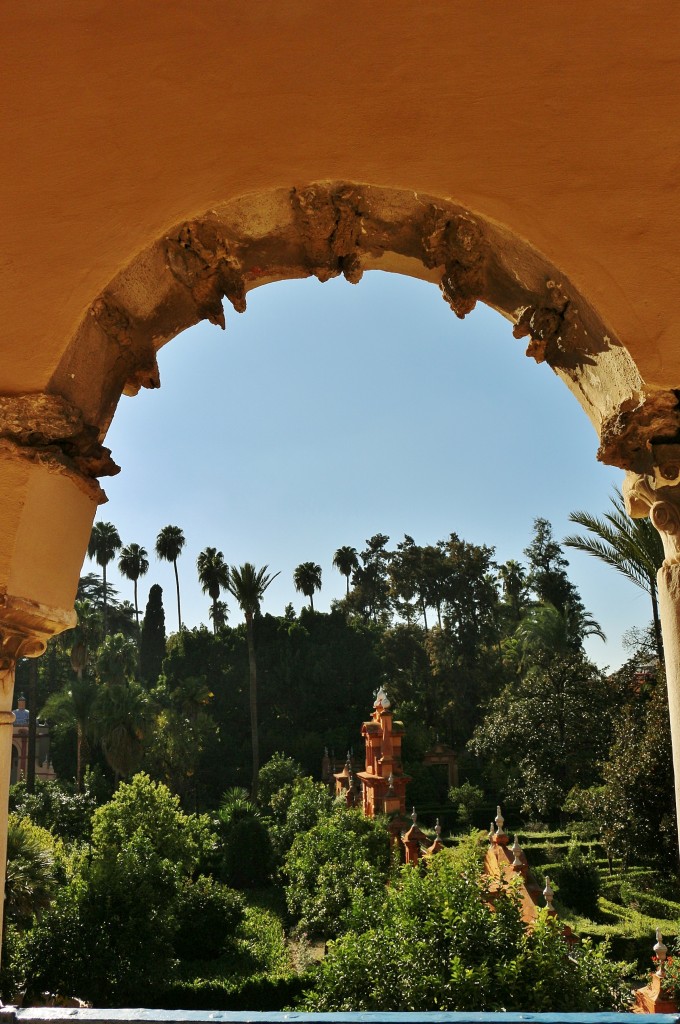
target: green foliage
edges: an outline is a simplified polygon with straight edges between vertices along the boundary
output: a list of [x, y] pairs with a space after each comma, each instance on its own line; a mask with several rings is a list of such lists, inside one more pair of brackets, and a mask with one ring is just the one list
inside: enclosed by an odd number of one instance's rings
[[518, 805], [526, 816], [554, 817], [562, 806], [568, 791], [575, 785], [588, 786], [596, 780], [600, 763], [606, 754], [612, 733], [614, 715], [621, 698], [615, 686], [580, 653], [556, 653], [542, 665], [537, 663], [523, 676], [519, 676], [489, 703], [485, 719], [475, 732], [469, 747], [483, 760], [490, 786]]
[[577, 912], [592, 918], [597, 917], [600, 888], [600, 875], [593, 856], [586, 856], [577, 844], [572, 843], [566, 856], [553, 874], [558, 887], [558, 900]]
[[296, 837], [308, 831], [330, 814], [333, 806], [333, 801], [326, 786], [305, 776], [297, 780], [290, 786], [284, 786], [271, 796], [270, 803], [272, 817], [271, 834], [277, 862], [282, 862]]
[[235, 788], [226, 792], [218, 814], [221, 857], [219, 865], [220, 875], [228, 884], [238, 889], [252, 888], [264, 885], [268, 881], [272, 867], [272, 846], [267, 827], [260, 817], [257, 806], [248, 799], [247, 791]]
[[36, 824], [67, 841], [85, 841], [90, 837], [92, 816], [97, 803], [96, 789], [98, 784], [95, 775], [86, 773], [84, 789], [81, 793], [73, 792], [73, 786], [59, 780], [45, 782], [37, 779], [33, 794], [28, 791], [25, 781], [17, 782], [10, 790], [10, 808], [20, 816], [29, 818]]
[[[174, 944], [182, 922], [188, 883], [199, 861], [201, 824], [181, 812], [177, 797], [144, 775], [137, 775], [130, 784], [121, 785], [111, 801], [95, 811], [90, 851], [75, 862], [71, 877], [61, 889], [39, 923], [32, 930], [25, 952], [27, 978], [34, 991], [50, 990], [67, 995], [76, 992], [82, 997], [103, 1005], [129, 1005], [142, 1002], [144, 992], [164, 982], [175, 963]], [[219, 901], [219, 889], [213, 896]], [[203, 889], [203, 899], [210, 899]]]
[[197, 862], [198, 845], [192, 820], [181, 811], [179, 801], [163, 784], [153, 782], [145, 773], [140, 773], [127, 784], [121, 784], [110, 802], [96, 810], [93, 821], [92, 840], [92, 854], [94, 862], [115, 861], [121, 851], [138, 842], [146, 843], [160, 856], [167, 859], [187, 873], [191, 873]]
[[174, 952], [180, 959], [193, 960], [210, 960], [219, 956], [228, 945], [233, 945], [237, 930], [246, 917], [243, 901], [239, 894], [209, 877], [201, 875], [194, 881], [185, 880], [178, 894], [177, 913], [178, 928], [173, 941]]
[[54, 836], [49, 832], [31, 822], [29, 818], [12, 813], [8, 817], [7, 830], [7, 858], [4, 913], [6, 922], [14, 925], [19, 929], [30, 927], [36, 916], [40, 916], [50, 904], [57, 885], [56, 864], [59, 854]]
[[148, 687], [154, 687], [161, 671], [166, 645], [165, 617], [162, 596], [162, 588], [157, 584], [153, 584], [150, 589], [141, 631], [140, 646], [140, 668], [141, 674]]
[[501, 1010], [584, 1012], [623, 1008], [630, 999], [623, 976], [626, 965], [608, 962], [605, 950], [586, 943], [568, 951], [558, 922], [543, 911], [531, 932], [522, 923], [519, 896], [512, 887], [495, 895], [493, 910], [488, 897], [488, 883], [470, 863], [468, 851], [462, 853], [468, 864], [462, 865], [460, 856], [444, 850], [431, 862], [424, 874], [407, 868], [380, 897], [369, 928], [361, 933], [349, 932], [334, 943], [328, 956], [319, 967], [315, 988], [305, 1003], [306, 1009], [317, 1011], [414, 1011]]
[[285, 801], [281, 793], [285, 786], [287, 795], [292, 795], [294, 783], [303, 776], [301, 765], [292, 758], [280, 752], [275, 752], [267, 763], [260, 768], [258, 782], [258, 803], [260, 807], [269, 812], [273, 810], [272, 800], [276, 797], [278, 806]]
[[299, 833], [293, 842], [284, 862], [284, 873], [287, 879], [286, 894], [288, 909], [302, 929], [328, 937], [340, 934], [348, 922], [355, 898], [369, 902], [377, 897], [384, 885], [389, 865], [389, 846], [387, 830], [382, 822], [364, 818], [359, 811], [338, 810], [307, 831]]
[[451, 787], [448, 794], [449, 799], [457, 808], [458, 823], [462, 826], [469, 826], [485, 802], [484, 794], [482, 789], [468, 782], [456, 787]]

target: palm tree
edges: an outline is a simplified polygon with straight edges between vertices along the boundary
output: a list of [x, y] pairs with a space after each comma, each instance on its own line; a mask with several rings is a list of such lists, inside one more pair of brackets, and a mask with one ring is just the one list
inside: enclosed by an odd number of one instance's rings
[[87, 556], [94, 559], [102, 569], [103, 589], [103, 617], [104, 633], [107, 633], [107, 587], [106, 568], [121, 547], [121, 540], [117, 530], [113, 524], [100, 521], [93, 525], [87, 551]]
[[213, 623], [214, 631], [217, 633], [218, 631], [226, 626], [229, 612], [226, 602], [222, 601], [218, 601], [209, 609], [209, 617]]
[[583, 511], [572, 512], [569, 520], [587, 529], [592, 536], [570, 535], [563, 540], [565, 545], [590, 554], [616, 569], [632, 582], [650, 595], [658, 659], [663, 660], [663, 646], [657, 599], [657, 573], [664, 560], [664, 550], [660, 535], [649, 519], [632, 519], [626, 511], [623, 496], [620, 489], [616, 488], [610, 500], [614, 509], [600, 518]]
[[357, 552], [355, 548], [350, 546], [342, 546], [336, 550], [332, 562], [333, 566], [337, 568], [340, 573], [346, 577], [346, 588], [347, 596], [349, 593], [349, 583], [351, 574], [359, 565], [359, 561]]
[[252, 563], [246, 563], [239, 568], [231, 567], [229, 578], [228, 589], [238, 603], [245, 616], [249, 659], [250, 706], [252, 759], [251, 800], [256, 801], [259, 766], [259, 747], [257, 701], [257, 671], [254, 635], [254, 617], [259, 611], [261, 601], [266, 590], [279, 573], [270, 576], [267, 571], [268, 565], [258, 571]]
[[5, 906], [3, 920], [3, 940], [8, 922], [13, 922], [23, 929], [30, 927], [35, 917], [40, 915], [50, 904], [57, 886], [54, 858], [54, 847], [50, 844], [50, 834], [33, 824], [30, 818], [13, 813], [8, 817], [7, 830], [7, 863], [5, 885]]
[[222, 552], [213, 547], [207, 547], [197, 558], [197, 568], [199, 581], [201, 585], [203, 593], [208, 593], [212, 601], [212, 610], [211, 615], [215, 634], [219, 625], [225, 619], [220, 614], [218, 607], [221, 590], [229, 587], [229, 567], [225, 562]]
[[146, 549], [137, 544], [133, 543], [122, 548], [118, 562], [118, 567], [122, 575], [134, 583], [134, 605], [137, 630], [139, 631], [138, 591], [137, 586], [139, 578], [147, 573], [149, 566], [148, 557]]
[[122, 777], [129, 777], [138, 769], [144, 750], [144, 742], [149, 720], [148, 696], [141, 686], [133, 680], [126, 685], [114, 683], [100, 689], [95, 709], [96, 728], [106, 760], [114, 772], [117, 781]]
[[606, 642], [606, 637], [596, 620], [579, 604], [567, 604], [563, 611], [548, 603], [542, 603], [531, 609], [519, 625], [515, 634], [525, 654], [552, 657], [575, 653], [580, 649], [585, 638], [595, 636]]
[[90, 741], [95, 738], [94, 717], [96, 702], [99, 695], [99, 686], [91, 676], [82, 676], [82, 670], [78, 677], [70, 687], [51, 695], [42, 709], [42, 716], [58, 727], [69, 729], [75, 727], [77, 740], [76, 781], [77, 791], [81, 793], [84, 771], [90, 760]]
[[156, 542], [156, 553], [159, 559], [173, 562], [176, 584], [179, 629], [181, 633], [182, 627], [180, 597], [180, 591], [177, 566], [177, 560], [185, 544], [185, 538], [181, 528], [170, 525], [165, 527], [159, 532]]
[[301, 564], [294, 570], [294, 583], [296, 591], [301, 592], [310, 600], [310, 610], [314, 612], [313, 599], [313, 594], [315, 590], [321, 590], [321, 579], [322, 571], [321, 566], [310, 561]]

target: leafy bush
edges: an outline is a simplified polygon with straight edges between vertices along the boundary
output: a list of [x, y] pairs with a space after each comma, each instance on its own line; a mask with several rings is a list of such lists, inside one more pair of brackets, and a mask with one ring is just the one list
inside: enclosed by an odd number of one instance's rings
[[468, 782], [456, 787], [451, 787], [448, 794], [448, 798], [457, 808], [458, 823], [463, 826], [469, 826], [475, 818], [476, 814], [484, 805], [485, 799], [482, 789]]
[[578, 845], [572, 844], [567, 854], [560, 863], [553, 876], [558, 888], [558, 899], [568, 907], [579, 913], [591, 918], [596, 917], [598, 910], [598, 899], [600, 892], [600, 875], [592, 856], [586, 856]]
[[219, 812], [219, 824], [221, 847], [221, 858], [219, 868], [220, 877], [229, 885], [238, 889], [251, 888], [264, 885], [270, 878], [272, 863], [272, 846], [268, 830], [259, 815], [257, 807], [239, 789], [226, 793]]
[[364, 818], [359, 811], [338, 810], [295, 839], [285, 860], [284, 871], [287, 878], [286, 897], [289, 911], [303, 929], [326, 936], [336, 936], [346, 926], [355, 898], [369, 902], [381, 893], [389, 867], [389, 843], [387, 830], [382, 822]]
[[623, 1008], [631, 999], [623, 976], [629, 965], [611, 963], [606, 956], [606, 945], [595, 950], [588, 941], [570, 950], [565, 943], [559, 922], [543, 911], [531, 931], [523, 926], [519, 894], [514, 886], [496, 893], [491, 907], [488, 880], [483, 877], [465, 845], [460, 849], [440, 852], [423, 873], [405, 867], [397, 880], [378, 897], [370, 926], [363, 933], [349, 932], [333, 943], [329, 954], [319, 966], [314, 987], [304, 1007], [316, 1011], [453, 1011], [457, 1010], [583, 1012]]
[[149, 989], [165, 983], [175, 964], [174, 944], [182, 907], [181, 896], [197, 865], [199, 853], [195, 820], [181, 812], [178, 801], [164, 785], [153, 783], [146, 775], [138, 775], [128, 784], [121, 785], [110, 802], [95, 811], [90, 851], [74, 862], [72, 877], [58, 892], [47, 912], [27, 936], [25, 955], [27, 976], [33, 991], [50, 991], [68, 996], [76, 994], [100, 1005], [140, 1005]]
[[94, 791], [92, 774], [86, 776], [84, 790], [80, 793], [74, 792], [73, 787], [61, 781], [36, 781], [34, 793], [29, 792], [25, 781], [21, 781], [12, 786], [10, 792], [10, 809], [23, 817], [29, 817], [33, 822], [65, 840], [75, 840], [86, 841], [90, 835], [92, 817], [97, 801]]
[[285, 787], [291, 793], [295, 782], [302, 777], [302, 769], [299, 763], [292, 758], [277, 751], [259, 770], [258, 779], [258, 804], [267, 811], [272, 811], [272, 798]]
[[299, 1003], [311, 985], [311, 979], [291, 973], [281, 977], [272, 977], [267, 974], [257, 975], [235, 981], [197, 978], [191, 981], [177, 981], [151, 994], [146, 998], [145, 1005], [150, 1008], [194, 1010], [218, 1010], [278, 1011]]
[[235, 941], [238, 929], [244, 918], [244, 906], [242, 896], [209, 877], [199, 876], [195, 882], [186, 881], [179, 893], [177, 908], [178, 929], [174, 938], [174, 953], [183, 960], [208, 960], [218, 957], [225, 947]]

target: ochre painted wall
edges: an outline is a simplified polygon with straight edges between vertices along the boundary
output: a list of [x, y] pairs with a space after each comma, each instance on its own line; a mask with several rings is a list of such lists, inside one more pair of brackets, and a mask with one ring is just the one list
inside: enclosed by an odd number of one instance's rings
[[680, 354], [676, 311], [680, 298], [680, 116], [680, 18], [675, 2], [595, 4], [588, 0], [557, 4], [468, 0], [367, 0], [342, 4], [304, 0], [223, 0], [61, 0], [40, 8], [15, 2], [3, 11], [3, 233], [2, 260], [3, 316], [0, 322], [0, 393], [43, 389], [91, 301], [126, 263], [170, 226], [240, 194], [328, 179], [370, 183], [446, 197], [505, 225], [562, 269], [627, 346], [648, 384], [680, 385]]

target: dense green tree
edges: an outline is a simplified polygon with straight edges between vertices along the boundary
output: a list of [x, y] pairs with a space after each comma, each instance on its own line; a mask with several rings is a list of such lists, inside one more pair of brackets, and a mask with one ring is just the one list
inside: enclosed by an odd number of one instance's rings
[[178, 629], [182, 631], [182, 626], [179, 579], [178, 574], [177, 561], [185, 545], [185, 537], [180, 527], [169, 525], [161, 530], [157, 536], [155, 548], [157, 557], [162, 560], [168, 561], [173, 564], [176, 586], [178, 618]]
[[257, 692], [257, 665], [254, 630], [254, 620], [259, 611], [264, 593], [279, 573], [272, 576], [267, 572], [268, 565], [258, 570], [252, 563], [246, 563], [240, 567], [232, 567], [228, 587], [229, 591], [238, 603], [245, 616], [248, 647], [251, 742], [252, 752], [252, 773], [251, 796], [254, 801], [257, 796], [257, 786], [259, 767], [259, 746]]
[[573, 785], [589, 786], [597, 779], [599, 766], [608, 749], [613, 734], [613, 721], [622, 700], [619, 688], [579, 652], [565, 652], [535, 664], [526, 673], [507, 684], [500, 694], [489, 702], [483, 721], [476, 728], [469, 747], [481, 760], [489, 787], [501, 798], [507, 799], [529, 817], [554, 819]]
[[366, 540], [366, 547], [360, 554], [361, 564], [355, 568], [352, 577], [353, 589], [349, 597], [353, 605], [366, 621], [376, 622], [389, 619], [390, 607], [390, 589], [388, 572], [390, 560], [390, 554], [386, 546], [390, 538], [383, 534], [377, 534]]
[[223, 797], [218, 814], [219, 850], [220, 855], [219, 872], [221, 879], [233, 888], [244, 889], [262, 886], [268, 882], [272, 866], [272, 847], [269, 832], [261, 817], [258, 807], [248, 799], [247, 791], [238, 788], [227, 791]]
[[228, 590], [229, 584], [229, 568], [225, 561], [222, 552], [212, 547], [208, 547], [199, 554], [197, 560], [197, 569], [199, 581], [201, 585], [203, 593], [208, 593], [212, 602], [212, 613], [213, 628], [216, 633], [220, 623], [224, 624], [225, 618], [218, 607], [221, 590]]
[[102, 687], [98, 695], [94, 711], [96, 732], [107, 762], [117, 779], [130, 777], [140, 766], [144, 750], [144, 743], [149, 726], [150, 715], [147, 692], [133, 679], [125, 685], [116, 683]]
[[114, 559], [117, 552], [121, 547], [121, 540], [115, 525], [98, 520], [93, 526], [88, 544], [87, 553], [88, 557], [95, 560], [102, 569], [103, 597], [103, 630], [106, 635], [108, 624], [107, 619], [108, 613], [106, 567]]
[[570, 514], [570, 521], [586, 529], [589, 535], [570, 535], [564, 539], [564, 544], [577, 550], [585, 552], [608, 564], [650, 595], [658, 661], [663, 662], [663, 648], [657, 598], [657, 573], [664, 560], [664, 551], [661, 536], [648, 518], [633, 519], [627, 514], [621, 491], [617, 488], [611, 498], [612, 510], [600, 518], [585, 511], [577, 511]]
[[531, 930], [524, 926], [517, 890], [509, 888], [490, 894], [490, 882], [465, 852], [441, 851], [422, 872], [406, 868], [390, 886], [380, 889], [358, 908], [363, 926], [341, 935], [319, 967], [315, 986], [304, 1009], [320, 1012], [377, 1011], [469, 1011], [471, 1006], [483, 1011], [598, 1011], [628, 1008], [630, 996], [624, 974], [627, 965], [609, 962], [606, 949], [582, 943], [574, 950], [567, 947], [559, 921], [542, 912]]
[[165, 618], [162, 597], [162, 588], [157, 584], [153, 584], [150, 589], [145, 614], [142, 625], [140, 645], [140, 669], [142, 677], [150, 688], [154, 685], [159, 677], [166, 648]]
[[284, 873], [287, 879], [286, 898], [289, 911], [304, 929], [328, 938], [339, 935], [348, 923], [351, 909], [357, 897], [368, 903], [380, 897], [384, 889], [390, 861], [388, 832], [383, 821], [366, 818], [359, 811], [337, 810], [306, 831], [297, 834], [284, 861]]
[[600, 812], [596, 819], [602, 833], [608, 836], [616, 854], [628, 863], [641, 861], [665, 866], [678, 863], [673, 770], [667, 690], [663, 673], [659, 672], [659, 679], [648, 694], [641, 693], [636, 684], [630, 701], [616, 719], [614, 741], [602, 766], [601, 777], [604, 785], [601, 791]]
[[138, 586], [138, 579], [147, 573], [149, 566], [148, 557], [146, 549], [135, 543], [123, 547], [119, 555], [118, 566], [121, 574], [134, 583], [134, 605], [136, 626], [139, 631]]
[[531, 542], [524, 552], [530, 563], [528, 583], [540, 602], [553, 605], [562, 613], [568, 604], [575, 608], [580, 601], [577, 589], [569, 579], [566, 570], [569, 564], [563, 553], [560, 545], [553, 537], [551, 525], [548, 520], [539, 517], [534, 520], [534, 534]]
[[51, 695], [43, 707], [42, 714], [49, 722], [53, 730], [75, 729], [77, 738], [76, 765], [76, 787], [78, 792], [82, 791], [84, 773], [90, 762], [91, 744], [96, 738], [95, 710], [99, 692], [99, 688], [94, 677], [82, 674], [62, 690]]
[[31, 822], [29, 818], [12, 813], [8, 817], [7, 830], [7, 859], [3, 930], [12, 922], [20, 928], [29, 927], [36, 916], [40, 916], [50, 904], [57, 886], [55, 871], [56, 848], [55, 839], [47, 830]]
[[99, 1005], [137, 1005], [157, 987], [166, 984], [174, 963], [175, 945], [181, 925], [181, 907], [186, 900], [185, 891], [199, 865], [201, 821], [181, 813], [178, 800], [165, 788], [141, 774], [119, 788], [111, 801], [95, 811], [90, 848], [76, 863], [70, 881], [60, 889], [52, 905], [32, 932], [24, 954], [28, 984], [34, 992], [47, 990], [64, 995], [75, 992]]
[[346, 579], [346, 592], [349, 596], [349, 588], [350, 578], [355, 569], [359, 567], [359, 562], [357, 552], [355, 548], [351, 546], [342, 546], [335, 551], [333, 558], [333, 565]]
[[314, 612], [313, 599], [314, 592], [321, 589], [321, 583], [322, 571], [321, 566], [312, 562], [304, 562], [297, 566], [294, 572], [294, 583], [296, 591], [300, 592], [310, 600], [310, 610]]
[[511, 626], [518, 624], [528, 606], [528, 597], [529, 589], [526, 569], [517, 561], [512, 559], [498, 567], [504, 598], [504, 603], [508, 610], [508, 616]]

